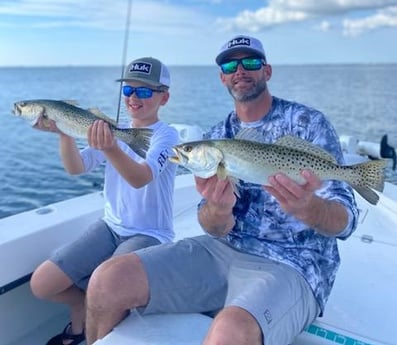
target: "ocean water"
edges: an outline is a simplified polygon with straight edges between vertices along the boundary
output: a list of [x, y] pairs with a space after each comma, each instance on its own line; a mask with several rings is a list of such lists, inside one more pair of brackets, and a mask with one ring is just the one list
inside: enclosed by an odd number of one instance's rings
[[[58, 135], [33, 130], [27, 122], [13, 116], [11, 112], [14, 102], [26, 99], [43, 98], [69, 100], [76, 100], [82, 108], [97, 107], [111, 117], [116, 118], [118, 105], [119, 83], [115, 82], [121, 72], [120, 67], [85, 67], [19, 68], [0, 68], [0, 182], [0, 218], [98, 190], [102, 189], [103, 170], [99, 169], [89, 174], [80, 176], [69, 176], [64, 170], [58, 155]], [[397, 64], [384, 65], [315, 65], [273, 66], [273, 76], [269, 84], [272, 95], [300, 102], [319, 109], [330, 119], [339, 134], [353, 135], [362, 140], [377, 142], [387, 133], [391, 146], [397, 147]], [[160, 109], [160, 118], [171, 123], [183, 123], [199, 125], [205, 130], [223, 118], [233, 107], [231, 98], [220, 82], [218, 68], [207, 66], [170, 66], [172, 80], [171, 97], [167, 105]], [[397, 184], [397, 174], [389, 168], [386, 173], [387, 180]], [[120, 113], [120, 121], [125, 123], [128, 119], [123, 104]], [[81, 147], [85, 146], [85, 141], [78, 141]]]

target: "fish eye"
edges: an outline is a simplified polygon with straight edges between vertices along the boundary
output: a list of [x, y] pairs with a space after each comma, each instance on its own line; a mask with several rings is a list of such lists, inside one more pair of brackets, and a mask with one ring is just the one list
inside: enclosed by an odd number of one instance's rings
[[193, 147], [190, 145], [185, 145], [183, 148], [185, 152], [189, 152], [188, 153], [192, 151]]

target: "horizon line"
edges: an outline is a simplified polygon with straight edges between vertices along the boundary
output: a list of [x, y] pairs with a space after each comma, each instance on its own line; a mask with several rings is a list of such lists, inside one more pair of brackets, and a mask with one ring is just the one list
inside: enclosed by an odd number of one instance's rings
[[[270, 64], [270, 65], [279, 67], [286, 66], [316, 66], [339, 65], [393, 65], [397, 64], [397, 62], [308, 62], [306, 63], [282, 63]], [[58, 65], [0, 65], [0, 68], [95, 68], [99, 67], [114, 68], [120, 68], [120, 65], [106, 64], [91, 65], [85, 64], [60, 64]], [[168, 67], [219, 67], [215, 64], [168, 64]]]

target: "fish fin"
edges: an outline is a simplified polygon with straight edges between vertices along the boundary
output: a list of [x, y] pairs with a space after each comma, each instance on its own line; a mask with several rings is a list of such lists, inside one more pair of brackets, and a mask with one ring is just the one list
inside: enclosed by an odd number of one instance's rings
[[39, 116], [35, 118], [28, 123], [33, 127], [38, 123], [39, 117]]
[[118, 123], [113, 119], [109, 117], [105, 114], [99, 109], [95, 107], [93, 108], [86, 109], [90, 112], [97, 117], [111, 124], [116, 127], [118, 126]]
[[40, 116], [42, 120], [43, 121], [43, 125], [48, 128], [49, 127], [50, 127], [49, 121], [48, 117], [45, 112], [45, 107], [41, 106], [38, 106], [38, 109], [40, 109], [36, 118], [35, 118], [29, 122], [32, 127], [33, 127], [38, 123]]
[[379, 196], [376, 192], [369, 188], [370, 187], [356, 185], [352, 184], [351, 186], [367, 201], [371, 204], [374, 205], [376, 205], [377, 204], [379, 200]]
[[292, 149], [301, 151], [315, 156], [327, 161], [337, 164], [336, 158], [319, 146], [315, 145], [312, 143], [301, 138], [289, 135], [287, 135], [278, 139], [274, 144], [279, 146], [286, 147]]
[[230, 175], [229, 179], [231, 183], [233, 190], [234, 194], [239, 198], [241, 198], [241, 195], [239, 191], [238, 187], [240, 184], [240, 183], [239, 179], [235, 178], [231, 176]]
[[258, 129], [254, 128], [243, 128], [236, 134], [235, 139], [242, 140], [252, 141], [259, 142], [264, 142], [264, 139], [262, 134]]
[[[151, 138], [153, 134], [153, 130], [149, 128], [127, 128], [125, 129], [117, 129], [115, 133], [116, 137], [123, 141], [142, 158], [146, 158], [146, 153], [150, 146]], [[118, 133], [123, 133], [122, 137], [119, 136]]]
[[218, 165], [216, 174], [220, 180], [225, 180], [228, 176], [228, 175], [223, 162], [220, 162]]
[[384, 178], [385, 180], [384, 171], [387, 165], [387, 159], [380, 159], [356, 164], [351, 166], [359, 176], [359, 182], [355, 182], [355, 186], [356, 185], [364, 186], [382, 192], [384, 188]]
[[380, 159], [352, 165], [351, 167], [357, 175], [359, 177], [355, 181], [350, 183], [351, 186], [366, 200], [371, 204], [376, 205], [379, 200], [379, 196], [373, 189], [382, 192], [384, 188], [384, 170], [387, 164], [387, 159]]
[[70, 105], [77, 106], [79, 105], [78, 101], [74, 100], [63, 100], [61, 101]]
[[44, 127], [49, 128], [51, 127], [50, 120], [48, 117], [44, 116], [43, 115], [42, 122], [44, 126]]
[[237, 197], [240, 197], [240, 195], [239, 191], [237, 187], [239, 185], [239, 181], [238, 179], [231, 176], [228, 176], [227, 171], [225, 167], [223, 162], [220, 162], [217, 168], [217, 173], [216, 171], [217, 177], [221, 180], [225, 180], [227, 177], [230, 182], [234, 193]]

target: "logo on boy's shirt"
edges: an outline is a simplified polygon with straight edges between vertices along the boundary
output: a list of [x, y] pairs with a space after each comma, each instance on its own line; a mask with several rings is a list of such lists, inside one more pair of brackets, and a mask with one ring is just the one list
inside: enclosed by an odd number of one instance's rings
[[267, 308], [264, 312], [264, 316], [267, 323], [268, 324], [270, 324], [272, 321], [272, 317], [271, 313]]
[[161, 168], [163, 168], [167, 161], [169, 155], [168, 154], [168, 150], [166, 149], [167, 150], [163, 150], [160, 154], [158, 158], [158, 162]]

